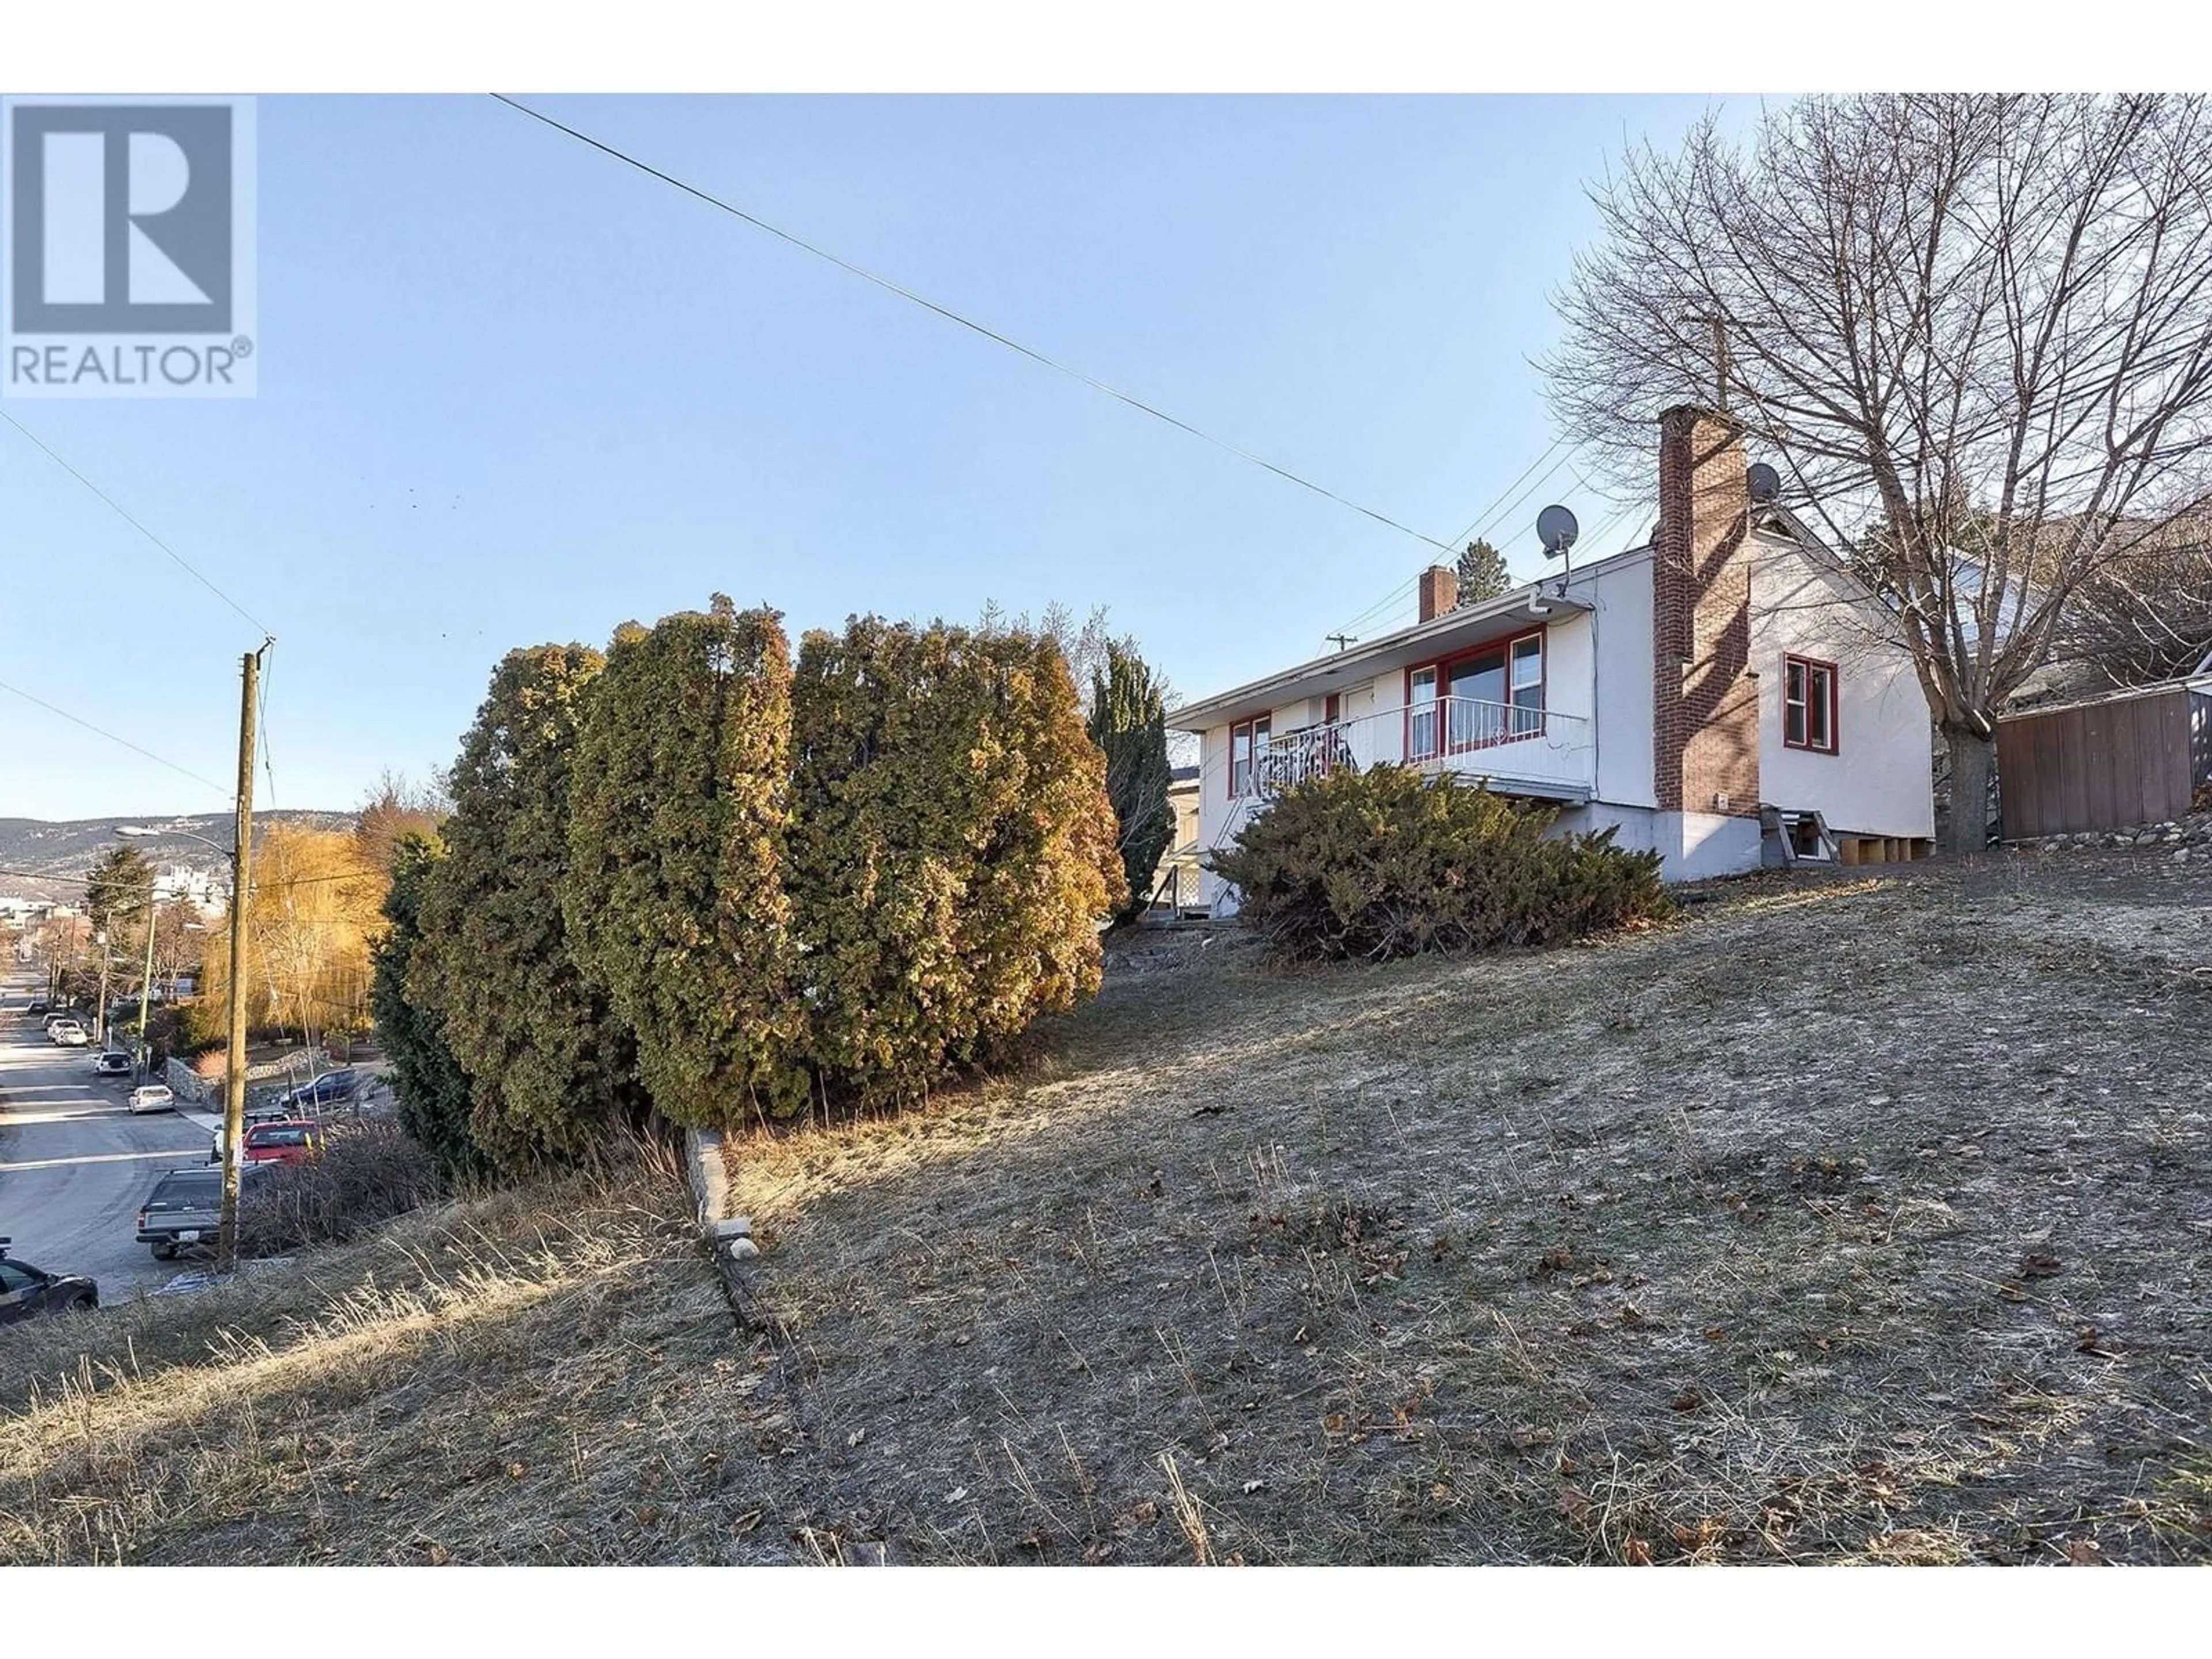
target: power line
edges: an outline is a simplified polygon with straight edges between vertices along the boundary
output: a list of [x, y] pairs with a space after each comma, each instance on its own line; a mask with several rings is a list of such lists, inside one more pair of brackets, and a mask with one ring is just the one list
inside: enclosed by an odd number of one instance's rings
[[[273, 772], [273, 755], [268, 735], [267, 704], [269, 677], [265, 662], [258, 679], [257, 733], [267, 781], [269, 795], [268, 808], [274, 811], [276, 804], [276, 794]], [[265, 659], [273, 641], [265, 641], [260, 654]]]
[[1381, 599], [1359, 613], [1346, 621], [1342, 626], [1347, 629], [1359, 626], [1413, 590], [1419, 580], [1419, 574], [1399, 585]]
[[0, 690], [5, 690], [171, 770], [229, 797], [233, 793], [228, 787], [51, 703], [4, 681], [0, 681]]
[[[265, 880], [257, 876], [249, 884], [254, 893], [339, 882], [362, 882], [380, 879], [379, 872], [365, 868], [358, 871], [319, 876]], [[91, 877], [0, 868], [0, 878], [90, 885]]]
[[4, 410], [0, 410], [0, 420], [3, 420], [199, 583], [265, 637], [273, 637], [272, 632], [180, 554], [145, 526], [39, 436]]
[[1557, 440], [1502, 490], [1488, 507], [1480, 511], [1455, 541], [1462, 544], [1473, 538], [1478, 526], [1494, 511], [1510, 493], [1516, 488], [1551, 456], [1568, 443], [1568, 439], [1562, 437]]
[[761, 218], [708, 191], [506, 95], [489, 94], [507, 106], [815, 257], [1127, 406], [1432, 548], [1451, 553], [1454, 549], [1402, 523], [1209, 433], [1134, 396], [1071, 367]]
[[[1474, 538], [1478, 530], [1486, 530], [1501, 510], [1510, 509], [1557, 472], [1571, 457], [1577, 446], [1570, 447], [1570, 441], [1564, 437], [1556, 440], [1510, 482], [1455, 540], [1455, 546], [1445, 549], [1457, 557], [1462, 548]], [[1419, 579], [1418, 574], [1340, 625], [1347, 631], [1367, 623], [1415, 586]], [[1518, 496], [1514, 498], [1511, 493], [1555, 454], [1559, 457], [1546, 472]]]
[[[1539, 477], [1511, 499], [1495, 508], [1480, 524], [1480, 531], [1470, 531], [1470, 534], [1486, 534], [1510, 513], [1530, 497], [1573, 459], [1577, 449], [1568, 449]], [[1577, 476], [1579, 481], [1582, 476], [1578, 471]]]

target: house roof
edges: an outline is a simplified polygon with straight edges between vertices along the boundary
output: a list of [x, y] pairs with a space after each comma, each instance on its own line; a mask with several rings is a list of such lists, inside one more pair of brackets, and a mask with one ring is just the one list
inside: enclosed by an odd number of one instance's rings
[[[1618, 564], [1650, 556], [1654, 547], [1649, 539], [1600, 560], [1571, 568], [1564, 583], [1557, 575], [1523, 586], [1499, 597], [1299, 665], [1168, 712], [1170, 729], [1195, 732], [1255, 715], [1288, 701], [1323, 695], [1395, 666], [1418, 665], [1448, 653], [1458, 643], [1474, 644], [1505, 632], [1514, 622], [1540, 618], [1529, 607], [1540, 602], [1554, 616], [1565, 611], [1588, 611], [1593, 605], [1571, 597], [1572, 590]], [[1771, 502], [1757, 509], [1751, 527], [1755, 533], [1789, 541], [1824, 557], [1831, 570], [1849, 576], [1850, 567], [1784, 505]]]
[[[1198, 732], [1267, 711], [1282, 702], [1335, 691], [1394, 667], [1428, 661], [1461, 643], [1473, 644], [1510, 631], [1514, 624], [1593, 608], [1587, 603], [1559, 593], [1560, 578], [1551, 577], [1480, 603], [1308, 661], [1169, 712], [1168, 725], [1177, 731]], [[1613, 563], [1648, 550], [1636, 547], [1571, 572], [1567, 585], [1571, 587]]]

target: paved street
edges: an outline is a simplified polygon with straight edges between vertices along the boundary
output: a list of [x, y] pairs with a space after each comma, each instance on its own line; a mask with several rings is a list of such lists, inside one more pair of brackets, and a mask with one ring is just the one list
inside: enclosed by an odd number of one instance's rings
[[0, 1006], [0, 1236], [14, 1238], [13, 1254], [51, 1271], [88, 1273], [97, 1279], [103, 1303], [125, 1300], [135, 1288], [157, 1285], [179, 1271], [177, 1265], [155, 1261], [149, 1249], [135, 1241], [135, 1212], [161, 1170], [204, 1161], [211, 1139], [206, 1131], [173, 1112], [130, 1117], [123, 1106], [130, 1079], [94, 1078], [88, 1050], [57, 1048], [21, 1011], [31, 993], [22, 984], [10, 984]]

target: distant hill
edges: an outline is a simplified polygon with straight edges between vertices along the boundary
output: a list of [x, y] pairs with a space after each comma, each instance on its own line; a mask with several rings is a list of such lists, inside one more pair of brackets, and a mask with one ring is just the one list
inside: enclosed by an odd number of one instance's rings
[[[81, 890], [76, 883], [41, 878], [85, 876], [99, 850], [118, 843], [118, 826], [143, 826], [169, 833], [133, 841], [155, 867], [177, 864], [191, 869], [217, 871], [228, 867], [226, 854], [191, 837], [196, 835], [227, 848], [234, 830], [230, 813], [147, 818], [125, 817], [60, 822], [0, 817], [0, 896], [23, 896], [64, 899]], [[291, 809], [255, 813], [256, 836], [273, 822], [328, 830], [351, 830], [356, 813]]]

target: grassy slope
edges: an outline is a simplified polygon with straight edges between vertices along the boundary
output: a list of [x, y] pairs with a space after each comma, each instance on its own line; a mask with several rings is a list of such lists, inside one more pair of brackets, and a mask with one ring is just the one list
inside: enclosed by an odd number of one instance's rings
[[785, 1321], [781, 1337], [734, 1337], [665, 1169], [501, 1199], [407, 1222], [384, 1239], [226, 1290], [1, 1340], [0, 1559], [693, 1560], [1491, 1560], [2196, 1559], [2212, 1557], [2206, 1282], [2212, 1248], [2212, 873], [2147, 856], [2033, 861], [1818, 886], [1750, 883], [1677, 928], [1582, 950], [1279, 977], [1236, 939], [1146, 945], [1026, 1079], [949, 1094], [924, 1112], [743, 1148], [738, 1189], [765, 1247], [757, 1286]]

